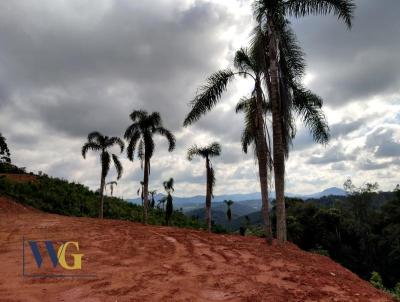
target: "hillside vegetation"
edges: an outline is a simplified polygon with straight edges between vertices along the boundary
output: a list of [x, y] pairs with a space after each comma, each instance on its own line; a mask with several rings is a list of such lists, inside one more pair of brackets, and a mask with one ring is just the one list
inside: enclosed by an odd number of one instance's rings
[[[72, 183], [62, 179], [50, 177], [44, 174], [40, 175], [22, 174], [24, 170], [20, 170], [20, 174], [3, 174], [11, 169], [0, 168], [0, 187], [0, 194], [6, 195], [14, 198], [25, 205], [47, 212], [70, 216], [87, 217], [98, 217], [98, 212], [99, 194], [80, 184], [76, 183]], [[141, 222], [143, 219], [143, 206], [133, 204], [119, 198], [113, 197], [105, 196], [104, 201], [104, 218], [127, 220]], [[198, 221], [188, 218], [179, 211], [173, 211], [170, 225], [181, 227], [186, 227], [199, 229], [205, 227], [202, 221]], [[149, 209], [148, 224], [164, 225], [165, 221], [165, 213], [160, 209]]]

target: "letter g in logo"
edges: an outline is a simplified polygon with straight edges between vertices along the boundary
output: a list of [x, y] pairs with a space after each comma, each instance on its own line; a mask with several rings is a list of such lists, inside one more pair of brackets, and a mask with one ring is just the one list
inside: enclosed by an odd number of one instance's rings
[[78, 242], [66, 242], [59, 247], [57, 255], [58, 261], [61, 266], [65, 269], [70, 270], [74, 270], [81, 269], [82, 267], [82, 258], [85, 254], [71, 254], [74, 259], [73, 265], [70, 265], [67, 263], [65, 258], [66, 256], [65, 254], [69, 245], [71, 245], [75, 246], [77, 252], [78, 250], [79, 252], [79, 246]]

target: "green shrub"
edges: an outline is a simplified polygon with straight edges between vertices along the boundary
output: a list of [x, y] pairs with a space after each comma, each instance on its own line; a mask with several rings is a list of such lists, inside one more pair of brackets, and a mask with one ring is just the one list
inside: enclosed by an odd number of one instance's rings
[[370, 283], [375, 287], [382, 290], [385, 289], [383, 285], [383, 282], [381, 277], [379, 273], [377, 272], [372, 272], [371, 278], [370, 279]]
[[400, 301], [400, 282], [397, 283], [395, 287], [391, 290], [384, 287], [382, 279], [378, 272], [372, 272], [370, 280], [370, 282], [373, 286], [390, 294], [395, 298]]
[[0, 162], [0, 173], [20, 174], [22, 174], [26, 173], [25, 168], [20, 168], [10, 163], [6, 162]]

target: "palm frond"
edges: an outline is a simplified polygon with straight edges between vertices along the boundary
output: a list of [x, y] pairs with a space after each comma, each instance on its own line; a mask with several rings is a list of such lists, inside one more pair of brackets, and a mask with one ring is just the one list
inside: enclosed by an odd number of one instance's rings
[[112, 154], [112, 157], [114, 164], [115, 167], [117, 172], [117, 179], [120, 179], [122, 175], [123, 171], [123, 167], [120, 161], [119, 162], [119, 158], [114, 154]]
[[285, 7], [286, 13], [297, 18], [309, 15], [323, 15], [332, 14], [336, 16], [340, 19], [344, 21], [350, 29], [352, 25], [353, 14], [354, 16], [355, 5], [353, 0], [286, 0]]
[[136, 131], [131, 133], [129, 137], [129, 143], [127, 149], [127, 155], [129, 160], [133, 162], [135, 150], [137, 143], [140, 138], [140, 133], [137, 129]]
[[135, 134], [136, 133], [140, 131], [140, 123], [138, 122], [134, 122], [136, 123], [131, 124], [126, 130], [124, 134], [124, 138], [127, 140], [131, 139]]
[[198, 156], [201, 155], [199, 151], [200, 151], [197, 145], [195, 145], [191, 146], [188, 150], [187, 154], [187, 158], [190, 162], [194, 157], [194, 156]]
[[246, 126], [242, 133], [241, 140], [242, 148], [243, 152], [247, 154], [248, 150], [248, 146], [255, 142], [255, 137], [254, 133], [249, 130]]
[[103, 136], [100, 132], [96, 131], [89, 133], [88, 137], [88, 141], [91, 142], [95, 142], [99, 143], [101, 138], [103, 138]]
[[174, 135], [168, 130], [162, 127], [158, 127], [156, 128], [155, 128], [154, 132], [158, 133], [163, 136], [166, 137], [169, 143], [169, 146], [168, 151], [171, 152], [175, 149], [176, 140]]
[[119, 146], [121, 151], [120, 152], [122, 153], [124, 149], [125, 145], [123, 141], [118, 137], [112, 137], [108, 139], [107, 143], [110, 147], [114, 145], [118, 145]]
[[236, 53], [234, 59], [234, 66], [241, 72], [247, 72], [250, 70], [254, 70], [254, 66], [255, 67], [248, 53], [248, 50], [245, 48], [240, 48]]
[[142, 120], [146, 118], [148, 114], [147, 111], [143, 110], [134, 110], [130, 115], [131, 120], [134, 122], [136, 122], [138, 120]]
[[269, 39], [262, 28], [261, 25], [257, 25], [252, 31], [251, 35], [250, 46], [250, 55], [256, 63], [258, 67], [257, 69], [261, 71], [269, 67], [267, 66], [268, 60], [267, 48]]
[[164, 189], [169, 193], [174, 191], [174, 180], [175, 179], [171, 178], [168, 180], [163, 182]]
[[215, 142], [213, 142], [206, 148], [208, 152], [208, 156], [211, 157], [219, 156], [221, 153], [221, 145], [219, 143]]
[[246, 97], [242, 97], [237, 104], [235, 108], [235, 112], [238, 113], [245, 112], [247, 109], [249, 105], [250, 99]]
[[86, 142], [82, 147], [81, 153], [84, 159], [85, 157], [86, 159], [86, 155], [88, 150], [99, 151], [102, 149], [100, 145], [94, 142]]
[[282, 26], [278, 27], [279, 31], [280, 39], [280, 63], [282, 71], [281, 76], [286, 78], [290, 83], [300, 79], [304, 75], [306, 66], [304, 57], [305, 55], [303, 51], [298, 42], [297, 38], [288, 21], [284, 21]]
[[330, 136], [329, 131], [329, 127], [324, 114], [322, 110], [322, 99], [318, 96], [310, 91], [301, 87], [293, 90], [294, 97], [294, 107], [298, 114], [302, 116], [303, 121], [308, 128], [309, 128], [314, 140], [319, 143], [324, 144], [328, 142]]
[[148, 116], [149, 124], [154, 125], [152, 126], [157, 127], [161, 125], [162, 125], [162, 120], [160, 114], [157, 112], [153, 112], [152, 114]]
[[186, 117], [183, 124], [184, 126], [188, 126], [196, 121], [203, 115], [212, 109], [217, 103], [220, 99], [223, 93], [226, 89], [227, 85], [234, 77], [234, 73], [230, 69], [226, 69], [217, 72], [211, 75], [207, 80], [206, 84], [200, 88], [200, 92], [191, 103], [192, 109]]

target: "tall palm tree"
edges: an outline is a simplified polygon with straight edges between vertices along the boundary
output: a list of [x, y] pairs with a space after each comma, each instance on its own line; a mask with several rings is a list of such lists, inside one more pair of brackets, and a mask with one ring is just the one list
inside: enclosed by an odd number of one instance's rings
[[165, 137], [168, 141], [169, 145], [168, 151], [171, 152], [175, 149], [175, 137], [170, 131], [163, 127], [163, 124], [159, 113], [154, 111], [151, 115], [142, 110], [135, 110], [129, 115], [133, 123], [126, 129], [124, 136], [129, 142], [127, 149], [128, 158], [132, 161], [136, 150], [137, 150], [137, 155], [141, 162], [141, 166], [144, 170], [144, 176], [143, 180], [144, 184], [143, 188], [144, 204], [143, 220], [146, 225], [147, 223], [148, 197], [148, 189], [150, 169], [150, 161], [154, 153], [155, 145], [153, 138], [154, 134], [158, 134]]
[[[303, 117], [303, 121], [310, 130], [315, 141], [321, 143], [326, 143], [329, 138], [329, 128], [322, 110], [322, 100], [318, 96], [298, 85], [296, 85], [291, 105], [296, 113]], [[256, 144], [256, 126], [254, 118], [257, 108], [256, 98], [253, 95], [249, 98], [242, 98], [236, 106], [236, 113], [243, 112], [245, 113], [245, 127], [243, 131], [241, 140], [244, 153], [247, 153], [249, 145], [253, 144], [255, 156], [257, 159]], [[285, 138], [285, 150], [287, 154], [291, 141], [294, 137], [295, 133], [295, 125], [291, 123], [288, 123], [287, 135]], [[266, 114], [271, 111], [271, 103], [263, 102], [262, 107], [263, 114]], [[272, 163], [273, 163], [270, 152], [268, 154], [268, 170], [272, 173]], [[268, 142], [268, 146], [270, 146], [269, 133], [267, 133]], [[301, 53], [298, 53], [299, 58], [298, 62], [301, 61]], [[292, 117], [290, 117], [290, 122], [292, 121]], [[291, 45], [295, 45], [293, 41]], [[285, 78], [289, 78], [288, 74]], [[256, 45], [252, 47], [258, 47]]]
[[168, 180], [163, 182], [163, 184], [164, 188], [167, 193], [166, 202], [166, 210], [165, 215], [166, 221], [166, 225], [169, 225], [170, 219], [172, 215], [173, 211], [173, 199], [171, 193], [174, 192], [174, 180], [175, 179], [171, 178]]
[[112, 197], [113, 195], [114, 186], [117, 186], [117, 182], [115, 181], [110, 181], [112, 182], [108, 182], [105, 186], [107, 187], [108, 186], [110, 187], [110, 191]]
[[221, 147], [219, 143], [215, 142], [205, 147], [199, 147], [195, 145], [189, 148], [187, 155], [188, 160], [190, 161], [196, 156], [200, 156], [206, 160], [206, 174], [207, 178], [206, 183], [206, 198], [205, 202], [206, 214], [206, 220], [208, 228], [208, 232], [211, 232], [211, 201], [213, 194], [213, 189], [215, 185], [215, 175], [214, 170], [210, 161], [211, 158], [214, 157], [219, 156], [221, 152]]
[[118, 175], [117, 178], [118, 180], [122, 176], [123, 168], [119, 160], [117, 155], [113, 154], [110, 155], [110, 150], [114, 145], [118, 145], [120, 148], [120, 152], [122, 153], [124, 149], [124, 143], [120, 138], [116, 137], [112, 137], [104, 136], [98, 132], [93, 132], [88, 135], [88, 141], [83, 145], [82, 150], [82, 155], [85, 159], [88, 150], [96, 151], [100, 152], [100, 159], [102, 167], [101, 171], [100, 194], [99, 219], [103, 219], [104, 195], [105, 180], [110, 168], [111, 160], [112, 159]]
[[258, 161], [259, 176], [262, 201], [262, 210], [264, 221], [264, 227], [266, 235], [266, 239], [268, 243], [272, 243], [272, 234], [269, 213], [268, 184], [268, 173], [269, 149], [266, 137], [266, 125], [262, 108], [265, 101], [265, 96], [262, 89], [262, 79], [265, 62], [265, 57], [263, 51], [256, 47], [254, 47], [250, 50], [243, 48], [236, 52], [234, 63], [235, 71], [228, 69], [222, 70], [213, 74], [207, 79], [207, 83], [201, 87], [199, 91], [191, 103], [192, 107], [184, 122], [185, 127], [197, 121], [203, 115], [212, 109], [219, 102], [224, 91], [226, 91], [228, 83], [238, 76], [252, 79], [253, 83], [252, 95], [255, 99], [256, 105], [256, 109], [253, 116], [255, 129], [255, 148]]
[[[332, 13], [344, 21], [350, 29], [355, 6], [352, 0], [255, 0], [254, 5], [254, 15], [257, 21], [258, 25], [255, 31], [255, 40], [257, 45], [264, 50], [266, 64], [263, 72], [269, 98], [271, 104], [273, 136], [273, 153], [276, 197], [277, 205], [277, 237], [279, 244], [287, 241], [284, 190], [285, 158], [288, 154], [288, 146], [294, 135], [292, 116], [292, 106], [296, 97], [303, 101], [313, 99], [317, 109], [320, 99], [302, 87], [299, 81], [304, 73], [304, 62], [301, 57], [302, 53], [296, 42], [294, 33], [287, 18], [292, 17], [302, 17], [308, 15], [324, 15]], [[308, 113], [305, 109], [301, 113], [305, 119]]]

